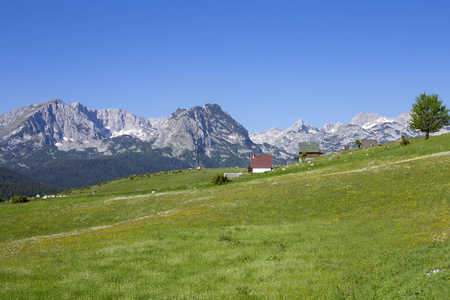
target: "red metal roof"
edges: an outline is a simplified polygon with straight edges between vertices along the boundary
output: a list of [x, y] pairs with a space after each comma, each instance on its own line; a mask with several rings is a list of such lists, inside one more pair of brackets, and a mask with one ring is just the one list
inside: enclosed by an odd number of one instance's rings
[[250, 164], [252, 168], [272, 168], [272, 155], [251, 155], [251, 164]]

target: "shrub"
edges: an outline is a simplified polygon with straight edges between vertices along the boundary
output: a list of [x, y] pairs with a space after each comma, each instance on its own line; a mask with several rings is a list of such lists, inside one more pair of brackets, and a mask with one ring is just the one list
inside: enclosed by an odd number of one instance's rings
[[402, 145], [406, 145], [410, 144], [410, 140], [403, 135], [405, 134], [402, 134], [401, 141], [399, 142], [401, 146]]
[[211, 181], [212, 183], [217, 184], [225, 184], [229, 182], [230, 181], [226, 175], [216, 174]]
[[27, 197], [28, 196], [13, 196], [10, 200], [11, 203], [22, 203], [27, 202], [29, 201]]
[[306, 152], [303, 152], [300, 156], [302, 162], [306, 162], [305, 161], [307, 154]]
[[0, 199], [0, 203], [1, 203], [5, 202], [5, 198], [4, 200], [1, 196]]

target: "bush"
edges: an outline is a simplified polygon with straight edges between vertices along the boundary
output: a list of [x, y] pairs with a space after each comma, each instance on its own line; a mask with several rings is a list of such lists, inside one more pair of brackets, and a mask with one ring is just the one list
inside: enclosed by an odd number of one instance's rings
[[305, 161], [307, 154], [306, 152], [303, 152], [300, 156], [302, 162], [306, 162]]
[[217, 184], [225, 184], [229, 182], [230, 181], [226, 175], [216, 174], [211, 181], [212, 183]]
[[22, 203], [27, 202], [29, 201], [27, 197], [28, 196], [15, 196], [10, 199], [11, 204], [12, 203]]
[[401, 146], [402, 145], [406, 145], [410, 144], [410, 140], [403, 135], [405, 134], [402, 134], [401, 141], [399, 142]]
[[5, 198], [4, 200], [1, 196], [0, 198], [0, 203], [5, 202]]

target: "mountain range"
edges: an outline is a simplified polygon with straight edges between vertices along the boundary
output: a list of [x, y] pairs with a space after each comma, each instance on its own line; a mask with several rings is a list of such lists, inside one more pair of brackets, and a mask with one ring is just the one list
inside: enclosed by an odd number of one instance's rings
[[[384, 117], [376, 113], [364, 113], [362, 112], [353, 118], [351, 122], [347, 124], [343, 124], [339, 122], [334, 124], [325, 124], [323, 128], [319, 130], [316, 126], [307, 124], [300, 119], [290, 127], [283, 130], [276, 128], [272, 128], [263, 132], [252, 132], [248, 135], [256, 143], [267, 143], [271, 145], [275, 145], [289, 153], [296, 153], [298, 150], [298, 141], [309, 142], [319, 142], [324, 153], [331, 153], [343, 150], [345, 145], [353, 146], [356, 139], [376, 139], [379, 143], [392, 142], [400, 139], [402, 134], [408, 137], [416, 137], [422, 134], [410, 129], [408, 123], [411, 118], [409, 112], [404, 113], [396, 118], [390, 118]], [[450, 127], [446, 127], [440, 133], [450, 132]]]
[[292, 155], [268, 144], [258, 145], [251, 141], [247, 130], [216, 104], [208, 104], [187, 109], [178, 109], [169, 118], [147, 119], [136, 116], [125, 110], [117, 109], [92, 110], [79, 103], [68, 104], [58, 99], [54, 99], [43, 103], [21, 107], [0, 116], [0, 165], [24, 173], [45, 183], [68, 188], [93, 184], [129, 175], [197, 167], [197, 161], [205, 168], [234, 166], [247, 167], [250, 154], [260, 154], [269, 151], [275, 155], [274, 163], [285, 163]]
[[[405, 113], [396, 118], [388, 118], [375, 114], [360, 113], [348, 124], [327, 124], [321, 129], [299, 120], [287, 129], [272, 128], [263, 132], [249, 132], [217, 104], [208, 104], [187, 109], [178, 109], [169, 118], [143, 118], [121, 109], [111, 109], [93, 110], [79, 103], [68, 104], [57, 98], [43, 103], [21, 107], [0, 116], [0, 165], [26, 174], [45, 183], [67, 188], [95, 184], [103, 181], [134, 174], [156, 172], [166, 170], [197, 167], [197, 160], [204, 167], [228, 167], [233, 166], [248, 167], [250, 154], [273, 154], [275, 165], [291, 161], [298, 151], [298, 141], [318, 141], [325, 153], [340, 151], [347, 144], [353, 144], [356, 139], [376, 139], [380, 142], [399, 140], [402, 134], [411, 137], [420, 135], [408, 128], [409, 113]], [[446, 127], [442, 132], [450, 132], [450, 127]]]

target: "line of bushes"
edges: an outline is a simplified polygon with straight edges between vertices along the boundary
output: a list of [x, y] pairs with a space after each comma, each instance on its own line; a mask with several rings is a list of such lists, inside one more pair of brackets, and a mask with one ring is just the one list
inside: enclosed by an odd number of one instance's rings
[[[18, 195], [11, 197], [9, 201], [11, 203], [21, 203], [28, 202], [29, 200], [27, 196], [16, 196]], [[4, 198], [0, 197], [0, 203], [3, 202], [7, 202]]]

